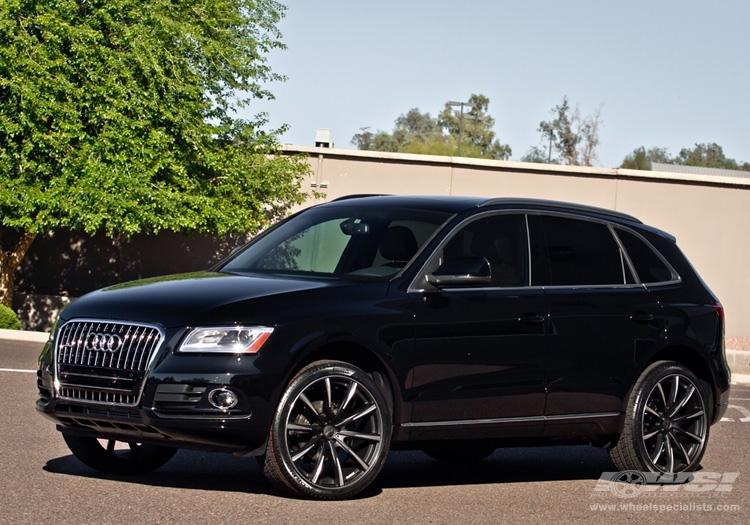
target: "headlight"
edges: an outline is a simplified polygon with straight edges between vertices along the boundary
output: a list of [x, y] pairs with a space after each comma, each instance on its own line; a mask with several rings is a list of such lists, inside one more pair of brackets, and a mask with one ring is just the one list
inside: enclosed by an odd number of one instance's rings
[[232, 327], [201, 327], [191, 330], [179, 348], [180, 352], [210, 352], [233, 353], [257, 353], [266, 341], [273, 331], [273, 328], [265, 327], [256, 327], [234, 326]]

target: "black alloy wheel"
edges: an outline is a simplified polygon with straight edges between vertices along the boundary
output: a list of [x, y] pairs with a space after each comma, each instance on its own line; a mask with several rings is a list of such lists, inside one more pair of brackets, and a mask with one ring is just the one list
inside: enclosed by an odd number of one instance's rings
[[632, 470], [671, 474], [696, 470], [705, 451], [709, 431], [708, 394], [704, 383], [683, 365], [673, 362], [657, 362], [647, 368], [636, 383], [626, 415], [626, 424], [618, 443], [609, 453], [619, 470]]
[[339, 499], [350, 498], [368, 486], [378, 474], [387, 456], [391, 434], [391, 416], [383, 387], [378, 387], [370, 375], [347, 363], [332, 361], [318, 361], [304, 368], [292, 379], [281, 400], [271, 428], [268, 448], [261, 462], [265, 476], [279, 488], [298, 496], [320, 499]]

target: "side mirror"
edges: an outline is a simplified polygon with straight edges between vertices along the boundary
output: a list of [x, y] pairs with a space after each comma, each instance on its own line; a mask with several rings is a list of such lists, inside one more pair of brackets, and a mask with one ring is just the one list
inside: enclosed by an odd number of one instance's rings
[[439, 288], [454, 287], [465, 287], [485, 285], [491, 283], [491, 270], [490, 265], [486, 258], [477, 256], [468, 256], [464, 257], [458, 257], [445, 260], [442, 265], [433, 272], [433, 274], [427, 276], [427, 281]]

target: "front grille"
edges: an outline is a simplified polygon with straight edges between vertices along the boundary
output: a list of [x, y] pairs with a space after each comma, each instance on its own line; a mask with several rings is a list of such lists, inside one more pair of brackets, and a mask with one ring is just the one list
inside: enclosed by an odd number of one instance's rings
[[57, 338], [55, 360], [56, 374], [59, 384], [57, 391], [60, 398], [95, 404], [134, 406], [139, 402], [146, 373], [151, 362], [165, 335], [158, 327], [142, 324], [109, 322], [98, 320], [79, 320], [69, 322], [62, 327]]

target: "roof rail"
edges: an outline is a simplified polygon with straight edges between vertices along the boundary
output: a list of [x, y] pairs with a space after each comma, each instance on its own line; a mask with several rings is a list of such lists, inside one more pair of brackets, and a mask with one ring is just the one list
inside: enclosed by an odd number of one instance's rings
[[555, 207], [568, 210], [582, 212], [587, 212], [596, 214], [643, 224], [641, 220], [631, 215], [621, 212], [609, 209], [587, 205], [553, 200], [537, 199], [511, 198], [493, 198], [480, 203], [478, 207], [494, 205], [525, 206], [542, 206]]
[[336, 198], [329, 202], [334, 202], [353, 199], [371, 197], [392, 196], [388, 194], [350, 194], [352, 195], [347, 195]]

